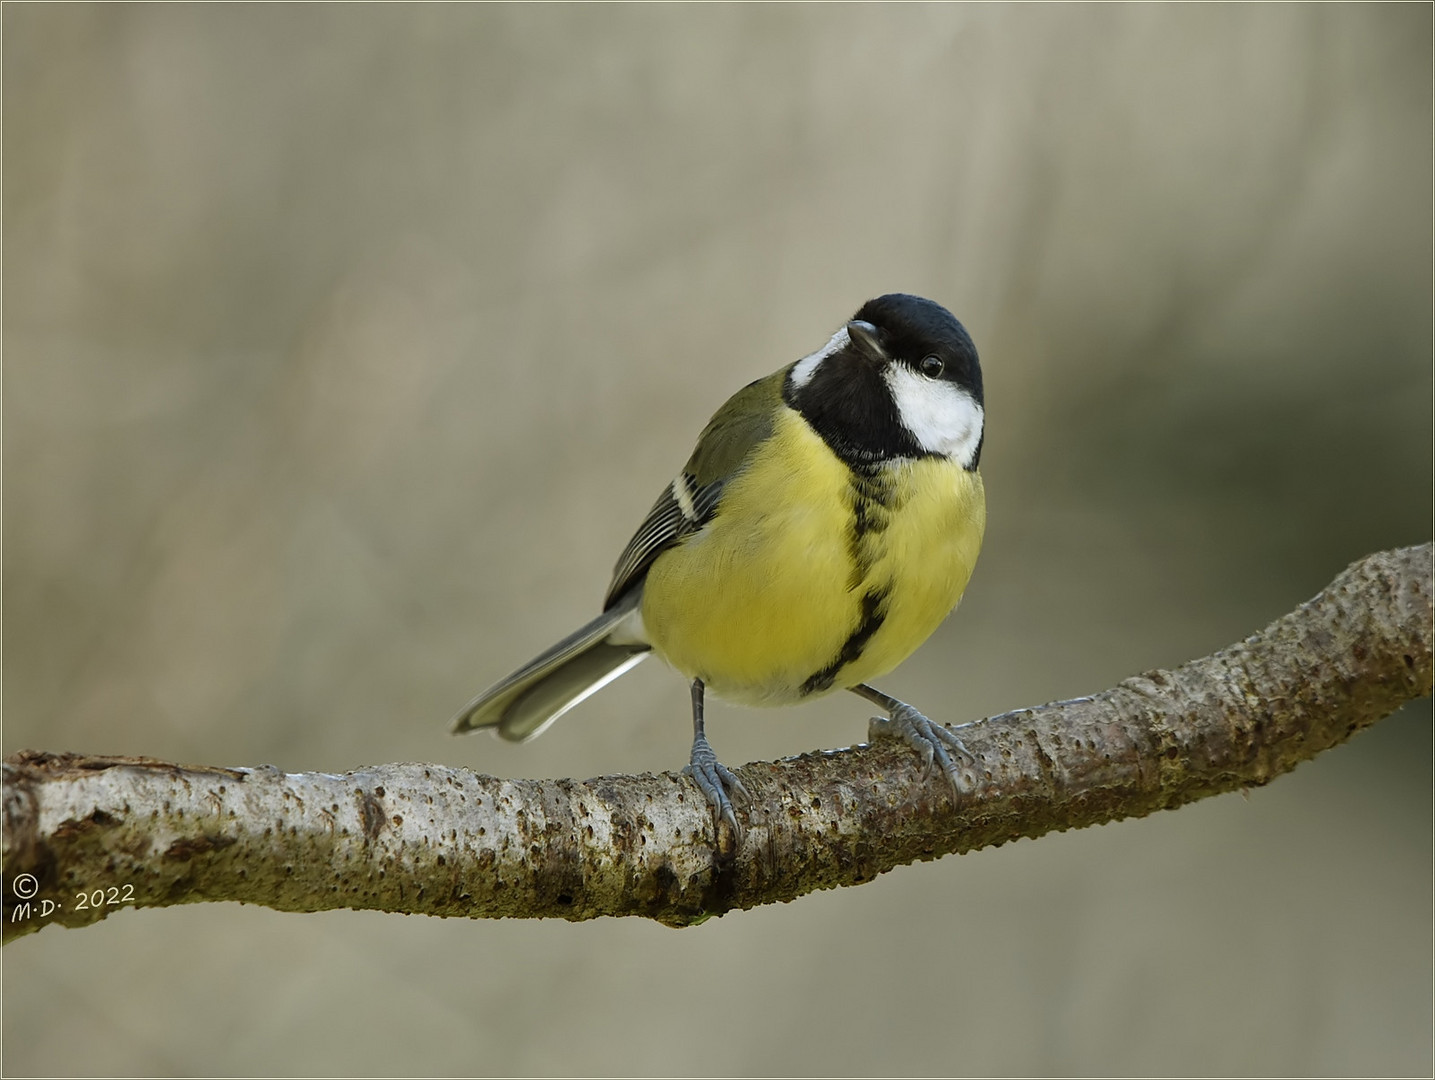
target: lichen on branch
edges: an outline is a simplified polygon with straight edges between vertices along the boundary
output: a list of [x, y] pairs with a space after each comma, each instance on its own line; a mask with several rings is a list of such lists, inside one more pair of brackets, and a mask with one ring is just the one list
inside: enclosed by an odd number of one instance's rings
[[356, 908], [450, 916], [588, 918], [635, 914], [680, 927], [729, 910], [794, 899], [813, 890], [863, 883], [897, 865], [1174, 807], [1206, 796], [1265, 783], [1431, 690], [1431, 544], [1374, 554], [1352, 565], [1319, 595], [1241, 642], [1170, 671], [1150, 671], [1089, 697], [1005, 713], [961, 729], [974, 759], [958, 801], [939, 774], [923, 778], [916, 755], [893, 740], [736, 769], [748, 791], [742, 840], [715, 826], [708, 805], [690, 781], [675, 773], [574, 780], [511, 780], [440, 765], [394, 764], [336, 774], [180, 765], [151, 759], [20, 752], [4, 762], [4, 940], [50, 925], [85, 926], [122, 907], [230, 900], [292, 911]]

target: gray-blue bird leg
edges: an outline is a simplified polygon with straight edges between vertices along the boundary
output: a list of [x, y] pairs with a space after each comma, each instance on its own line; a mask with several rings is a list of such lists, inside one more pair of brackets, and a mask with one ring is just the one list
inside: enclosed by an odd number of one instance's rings
[[852, 692], [886, 710], [889, 718], [873, 717], [869, 723], [869, 739], [884, 736], [901, 738], [922, 757], [924, 779], [929, 776], [934, 763], [940, 767], [952, 788], [954, 796], [960, 796], [964, 789], [960, 770], [949, 752], [954, 751], [974, 766], [977, 760], [949, 727], [935, 723], [915, 708], [866, 684], [859, 684], [850, 688]]
[[704, 685], [701, 679], [694, 679], [691, 687], [693, 712], [694, 737], [689, 765], [682, 770], [684, 774], [692, 778], [703, 793], [719, 819], [727, 821], [738, 839], [742, 838], [742, 830], [736, 819], [731, 799], [732, 794], [747, 800], [748, 793], [737, 776], [719, 762], [704, 733]]

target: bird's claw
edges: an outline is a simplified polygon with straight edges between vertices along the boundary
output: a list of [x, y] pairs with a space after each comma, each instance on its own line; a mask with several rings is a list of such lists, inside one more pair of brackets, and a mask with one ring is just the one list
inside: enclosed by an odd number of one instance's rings
[[690, 764], [682, 769], [683, 774], [692, 778], [702, 792], [720, 820], [726, 821], [732, 829], [735, 836], [741, 841], [742, 829], [736, 818], [730, 794], [735, 795], [745, 800], [749, 798], [749, 794], [738, 777], [720, 762], [705, 737], [700, 735], [694, 740]]
[[934, 762], [940, 767], [952, 789], [953, 795], [958, 797], [963, 793], [964, 785], [961, 772], [949, 753], [949, 749], [964, 757], [970, 766], [976, 766], [977, 760], [950, 728], [935, 723], [911, 706], [899, 702], [892, 710], [890, 718], [873, 717], [869, 724], [869, 739], [883, 736], [900, 738], [920, 755], [923, 765], [923, 781], [929, 780]]

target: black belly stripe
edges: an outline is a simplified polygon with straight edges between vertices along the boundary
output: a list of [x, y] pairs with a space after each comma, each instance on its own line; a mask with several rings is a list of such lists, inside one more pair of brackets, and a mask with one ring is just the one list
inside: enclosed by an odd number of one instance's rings
[[884, 466], [870, 466], [865, 468], [852, 468], [848, 492], [852, 509], [852, 522], [847, 542], [852, 568], [848, 581], [848, 592], [855, 592], [864, 582], [871, 568], [873, 560], [868, 538], [883, 533], [889, 526], [896, 494], [895, 485]]
[[886, 617], [885, 606], [889, 590], [886, 586], [879, 589], [870, 590], [863, 595], [861, 615], [857, 628], [851, 633], [832, 662], [812, 675], [802, 684], [801, 693], [806, 695], [827, 690], [831, 688], [841, 670], [858, 659], [869, 641], [881, 627]]

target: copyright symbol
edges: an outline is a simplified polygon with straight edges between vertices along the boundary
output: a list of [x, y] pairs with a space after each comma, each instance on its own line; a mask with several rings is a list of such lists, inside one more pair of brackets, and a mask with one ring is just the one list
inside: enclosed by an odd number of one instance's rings
[[29, 899], [35, 896], [38, 891], [38, 881], [36, 877], [28, 873], [23, 873], [15, 877], [12, 883], [12, 891], [19, 899]]

